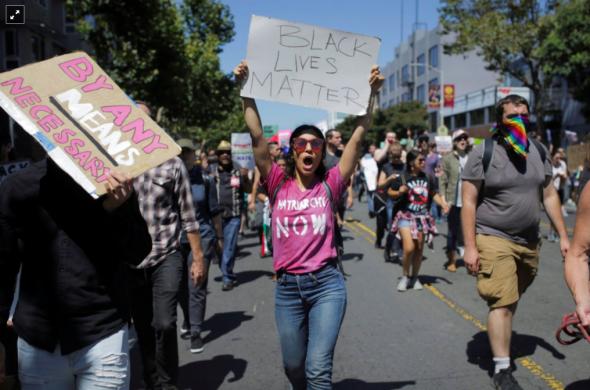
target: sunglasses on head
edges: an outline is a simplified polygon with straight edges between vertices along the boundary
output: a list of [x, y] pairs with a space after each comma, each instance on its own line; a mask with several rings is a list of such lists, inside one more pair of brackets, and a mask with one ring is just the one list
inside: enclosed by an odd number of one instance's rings
[[308, 140], [304, 138], [298, 137], [293, 140], [293, 147], [295, 151], [299, 154], [306, 150], [308, 144], [310, 144], [313, 153], [318, 154], [322, 151], [324, 140], [319, 138], [315, 138], [311, 140]]

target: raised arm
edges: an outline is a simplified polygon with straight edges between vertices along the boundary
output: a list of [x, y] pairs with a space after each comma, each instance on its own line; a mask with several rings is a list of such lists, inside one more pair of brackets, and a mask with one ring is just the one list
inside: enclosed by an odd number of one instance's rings
[[586, 185], [580, 196], [579, 202], [579, 206], [573, 238], [568, 252], [565, 258], [565, 279], [576, 304], [576, 311], [584, 326], [590, 326], [590, 285], [589, 280], [588, 257], [590, 254], [590, 225], [588, 221], [590, 218], [590, 186]]
[[[253, 152], [256, 165], [258, 168], [263, 179], [267, 177], [270, 172], [272, 165], [272, 160], [268, 148], [266, 140], [263, 136], [263, 130], [260, 116], [254, 99], [243, 97], [242, 100], [243, 106], [244, 118], [252, 139]], [[246, 61], [242, 61], [233, 71], [237, 81], [241, 84], [248, 78], [248, 66]]]
[[366, 114], [358, 118], [356, 127], [351, 137], [344, 150], [341, 158], [339, 162], [339, 167], [341, 175], [344, 180], [349, 180], [353, 173], [356, 164], [360, 156], [362, 146], [362, 142], [371, 123], [373, 109], [376, 95], [384, 81], [384, 77], [382, 76], [378, 67], [374, 65], [371, 70], [369, 81], [371, 87], [371, 91]]

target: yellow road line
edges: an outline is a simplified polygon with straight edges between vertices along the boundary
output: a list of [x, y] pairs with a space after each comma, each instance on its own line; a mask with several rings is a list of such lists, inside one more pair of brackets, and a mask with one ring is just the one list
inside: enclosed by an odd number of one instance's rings
[[[533, 375], [539, 378], [547, 384], [548, 388], [555, 390], [564, 390], [564, 384], [551, 374], [547, 373], [539, 364], [529, 357], [523, 357], [515, 360], [515, 362], [525, 368]], [[472, 324], [481, 331], [487, 331], [487, 328], [484, 323], [454, 302], [437, 289], [430, 284], [426, 284], [425, 286], [427, 290], [437, 298], [444, 303], [466, 321]], [[353, 222], [345, 224], [358, 234], [359, 230], [355, 227], [357, 227], [373, 236], [377, 235], [369, 228], [360, 222], [354, 221], [355, 228], [352, 228]], [[367, 238], [364, 234], [360, 235], [371, 243], [371, 239]]]

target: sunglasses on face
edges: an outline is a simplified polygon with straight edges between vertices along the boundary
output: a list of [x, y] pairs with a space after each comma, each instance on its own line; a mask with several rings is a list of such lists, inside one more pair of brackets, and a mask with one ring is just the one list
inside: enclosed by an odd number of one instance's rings
[[226, 154], [229, 155], [232, 153], [229, 151], [225, 151], [225, 150], [223, 151], [217, 151], [216, 155], [217, 154], [219, 156]]
[[468, 137], [462, 136], [460, 137], [459, 137], [455, 140], [458, 142], [463, 141], [467, 141], [468, 139]]
[[298, 137], [293, 140], [293, 146], [298, 155], [306, 150], [308, 144], [310, 144], [313, 153], [318, 154], [322, 151], [324, 140], [319, 138], [315, 138], [311, 140], [306, 140], [308, 139]]

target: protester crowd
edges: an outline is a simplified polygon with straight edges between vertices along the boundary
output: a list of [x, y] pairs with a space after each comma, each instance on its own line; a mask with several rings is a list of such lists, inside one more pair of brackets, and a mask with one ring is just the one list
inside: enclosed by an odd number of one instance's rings
[[[201, 334], [206, 313], [209, 268], [218, 263], [222, 276], [221, 290], [227, 292], [240, 287], [234, 268], [240, 235], [247, 226], [258, 230], [261, 257], [273, 255], [276, 321], [285, 373], [293, 389], [331, 389], [333, 354], [348, 302], [341, 259], [344, 249], [341, 236], [346, 210], [366, 196], [368, 217], [376, 221], [375, 248], [382, 250], [384, 261], [402, 265], [396, 291], [421, 290], [420, 269], [425, 245], [430, 247], [442, 224], [447, 223], [445, 271], [455, 272], [462, 263], [477, 280], [477, 291], [489, 307], [488, 331], [494, 364], [493, 384], [499, 389], [520, 389], [510, 370], [510, 332], [519, 299], [533, 281], [538, 269], [541, 203], [552, 224], [546, 239], [558, 242], [565, 260], [566, 279], [575, 299], [577, 314], [584, 326], [590, 326], [590, 294], [587, 257], [590, 246], [589, 226], [580, 221], [590, 213], [590, 188], [584, 186], [590, 177], [588, 158], [584, 167], [568, 167], [565, 150], [551, 150], [527, 135], [529, 106], [527, 100], [513, 94], [497, 102], [493, 136], [477, 146], [464, 129], [452, 132], [452, 150], [440, 152], [433, 137], [426, 132], [416, 135], [410, 128], [400, 134], [389, 130], [381, 145], [365, 145], [364, 138], [369, 129], [374, 98], [384, 79], [375, 67], [370, 76], [371, 97], [367, 114], [359, 117], [354, 131], [345, 145], [337, 129], [324, 133], [311, 124], [295, 128], [286, 146], [276, 136], [264, 139], [261, 119], [253, 99], [243, 98], [244, 118], [251, 136], [256, 168], [250, 171], [233, 164], [230, 143], [226, 140], [210, 148], [186, 137], [177, 141], [182, 153], [134, 179], [114, 171], [108, 179], [108, 193], [95, 202], [50, 159], [44, 158], [0, 183], [0, 383], [18, 375], [22, 389], [129, 388], [129, 328], [133, 327], [137, 335], [146, 389], [175, 388], [178, 380], [178, 326], [192, 353], [201, 353], [205, 347]], [[573, 241], [569, 242], [563, 219], [568, 206], [577, 201], [580, 210]], [[234, 70], [239, 83], [247, 77], [248, 66], [244, 61]], [[2, 160], [9, 159], [10, 145], [2, 144]], [[150, 116], [150, 109], [144, 102], [137, 105]], [[177, 319], [177, 305], [183, 310], [182, 323]]]

